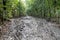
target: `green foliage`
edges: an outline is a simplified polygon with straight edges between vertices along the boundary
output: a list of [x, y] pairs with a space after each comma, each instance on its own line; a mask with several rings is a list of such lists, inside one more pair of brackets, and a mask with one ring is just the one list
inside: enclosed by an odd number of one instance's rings
[[[37, 0], [39, 1], [35, 0], [34, 1], [32, 5], [31, 2], [27, 4], [29, 5], [28, 8], [29, 8], [27, 12], [29, 16], [30, 15], [40, 17], [46, 18], [49, 17], [47, 18], [55, 17], [56, 12], [57, 8], [60, 8], [59, 4], [60, 6], [60, 1], [58, 0]], [[32, 1], [33, 0], [31, 0], [31, 1]], [[58, 1], [59, 1], [59, 2], [58, 3]]]
[[[21, 1], [22, 0], [17, 1], [19, 0], [5, 0], [6, 5], [3, 5], [3, 0], [0, 0], [0, 19], [8, 19], [14, 17], [21, 17], [19, 16], [24, 15], [25, 8], [24, 7]], [[3, 9], [6, 8], [6, 10]]]
[[[28, 6], [27, 14], [31, 16], [40, 17], [40, 18], [44, 18], [50, 21], [52, 21], [53, 20], [54, 21], [55, 20], [56, 22], [59, 22], [60, 19], [60, 0], [34, 0], [33, 4], [30, 2], [30, 3], [28, 3], [29, 6]], [[32, 0], [31, 0], [32, 1]], [[53, 19], [54, 19], [54, 20]]]
[[[26, 14], [32, 16], [39, 17], [43, 18], [50, 19], [53, 17], [60, 17], [60, 0], [26, 0], [26, 6], [24, 6], [24, 2], [23, 4], [21, 0], [17, 1], [19, 0], [6, 0], [6, 5], [3, 5], [3, 0], [0, 0], [0, 19], [4, 18], [2, 19], [8, 19], [14, 17], [18, 17], [26, 15]], [[7, 10], [4, 10], [4, 6], [6, 9]]]

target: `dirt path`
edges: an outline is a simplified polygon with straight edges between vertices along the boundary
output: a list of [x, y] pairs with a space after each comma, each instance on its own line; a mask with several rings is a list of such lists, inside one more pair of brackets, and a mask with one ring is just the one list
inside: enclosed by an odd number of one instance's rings
[[[2, 30], [4, 31], [3, 39], [1, 40], [60, 40], [60, 28], [58, 28], [57, 24], [55, 24], [48, 22], [44, 19], [36, 18], [30, 16], [26, 16], [26, 17], [17, 18], [15, 19], [11, 19], [11, 20], [10, 24], [8, 21], [8, 23], [4, 23], [6, 24], [5, 27], [7, 29]], [[7, 32], [7, 30], [8, 30], [8, 31]]]

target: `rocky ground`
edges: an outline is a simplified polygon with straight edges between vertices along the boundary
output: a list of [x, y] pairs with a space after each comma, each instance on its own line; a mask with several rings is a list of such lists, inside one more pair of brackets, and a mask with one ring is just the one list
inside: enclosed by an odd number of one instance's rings
[[11, 19], [11, 22], [4, 23], [6, 24], [4, 25], [5, 27], [2, 26], [2, 28], [3, 28], [5, 29], [1, 31], [4, 32], [1, 34], [3, 34], [1, 38], [0, 39], [1, 40], [60, 40], [60, 29], [57, 24], [51, 23], [52, 22], [48, 22], [44, 19], [36, 18], [30, 16], [26, 16], [26, 17], [17, 18], [13, 19]]

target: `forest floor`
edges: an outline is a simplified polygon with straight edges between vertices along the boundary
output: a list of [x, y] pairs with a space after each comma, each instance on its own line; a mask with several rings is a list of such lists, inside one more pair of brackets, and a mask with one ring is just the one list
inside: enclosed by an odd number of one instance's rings
[[55, 23], [48, 22], [44, 19], [32, 17], [31, 16], [28, 16], [19, 18], [11, 19], [11, 22], [7, 22], [7, 21], [3, 24], [5, 25], [0, 26], [1, 31], [0, 29], [0, 36], [1, 34], [0, 40], [60, 40], [60, 25], [59, 25]]

